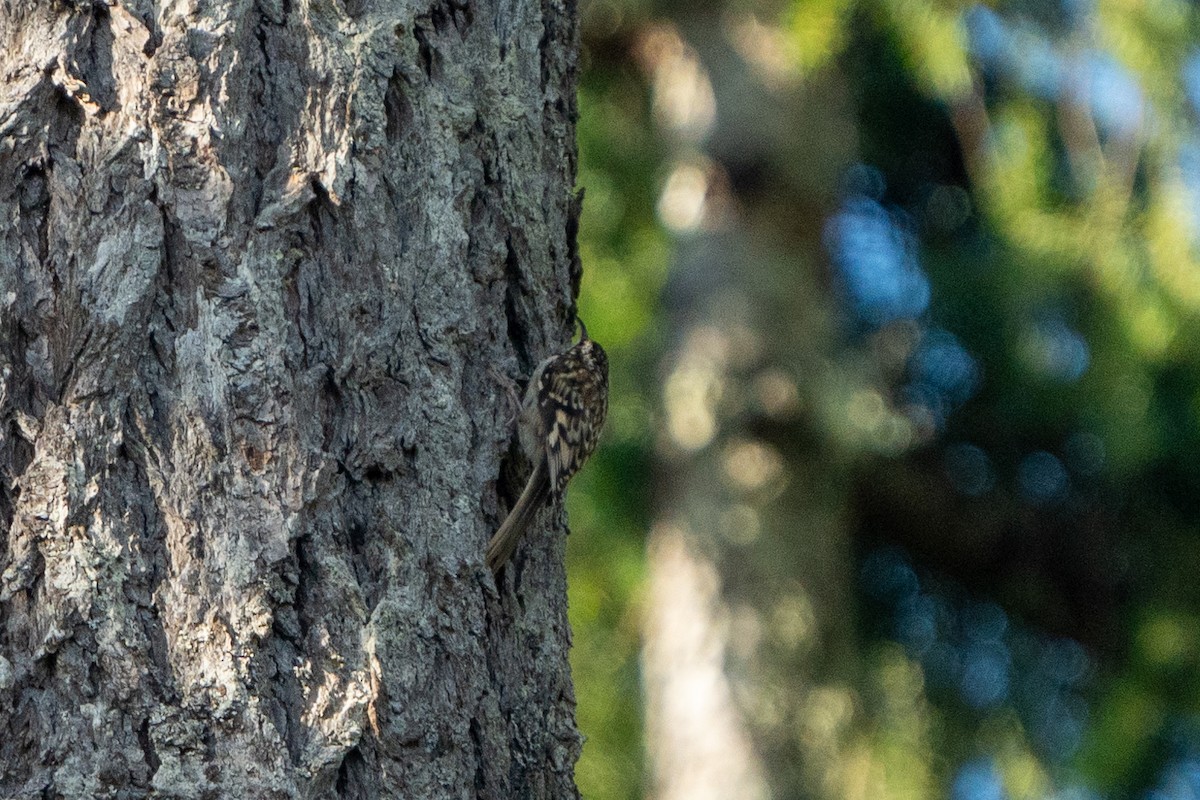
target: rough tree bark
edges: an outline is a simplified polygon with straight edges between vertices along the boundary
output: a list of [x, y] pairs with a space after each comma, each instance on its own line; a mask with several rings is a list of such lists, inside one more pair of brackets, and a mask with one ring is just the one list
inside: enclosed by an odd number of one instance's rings
[[531, 539], [498, 588], [482, 565], [483, 546], [519, 488], [504, 467], [510, 452], [511, 416], [502, 375], [519, 375], [568, 336], [579, 270], [574, 248], [576, 14], [572, 0], [388, 0], [51, 3], [0, 0], [0, 676], [0, 798], [576, 797], [571, 775], [579, 749], [568, 666], [561, 514]]

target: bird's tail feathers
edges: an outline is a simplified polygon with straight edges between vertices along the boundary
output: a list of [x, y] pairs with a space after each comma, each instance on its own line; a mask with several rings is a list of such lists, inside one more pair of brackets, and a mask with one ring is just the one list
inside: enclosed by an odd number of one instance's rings
[[550, 488], [546, 460], [543, 458], [538, 460], [534, 470], [518, 500], [500, 527], [489, 542], [486, 553], [486, 562], [495, 575], [511, 557], [522, 535], [550, 493]]

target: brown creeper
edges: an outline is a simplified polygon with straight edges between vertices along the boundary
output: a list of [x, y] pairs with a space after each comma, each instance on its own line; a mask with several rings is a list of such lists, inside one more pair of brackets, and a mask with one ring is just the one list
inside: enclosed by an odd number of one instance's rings
[[544, 501], [561, 498], [568, 482], [584, 464], [595, 448], [606, 417], [608, 394], [608, 360], [603, 348], [588, 337], [586, 328], [580, 320], [580, 341], [565, 352], [548, 357], [539, 364], [526, 387], [518, 422], [521, 447], [532, 463], [533, 470], [519, 499], [488, 544], [485, 560], [495, 574], [512, 555], [521, 536]]

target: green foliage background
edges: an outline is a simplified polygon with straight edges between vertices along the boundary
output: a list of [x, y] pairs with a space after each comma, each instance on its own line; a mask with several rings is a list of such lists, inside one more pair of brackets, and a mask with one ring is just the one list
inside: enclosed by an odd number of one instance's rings
[[[642, 797], [647, 790], [638, 663], [646, 576], [645, 545], [665, 482], [663, 389], [674, 333], [688, 299], [671, 296], [672, 275], [705, 229], [669, 230], [661, 214], [664, 188], [680, 163], [705, 164], [711, 220], [745, 244], [734, 279], [770, 297], [762, 328], [771, 364], [797, 380], [804, 413], [774, 440], [788, 468], [834, 460], [827, 507], [839, 507], [857, 577], [844, 610], [857, 632], [836, 664], [857, 701], [843, 773], [863, 767], [873, 797], [1043, 798], [1200, 797], [1200, 456], [1200, 264], [1196, 251], [1200, 202], [1200, 10], [1181, 0], [964, 3], [947, 0], [734, 0], [705, 4], [594, 0], [584, 3], [579, 184], [585, 188], [581, 313], [612, 358], [613, 402], [605, 445], [571, 491], [571, 609], [580, 725], [588, 739], [577, 773], [582, 793], [593, 800]], [[647, 44], [666, 29], [687, 45], [714, 91], [716, 120], [697, 136], [655, 115], [666, 81]], [[831, 222], [841, 212], [855, 226], [874, 219], [910, 250], [928, 290], [928, 302], [906, 310], [887, 307], [888, 290], [869, 282], [885, 256], [854, 262], [871, 240], [838, 252]], [[1004, 680], [971, 684], [972, 649], [1000, 621], [990, 641]], [[934, 633], [915, 636], [906, 624], [916, 602], [931, 607]], [[1054, 652], [1078, 666], [1068, 678], [1045, 678]], [[969, 372], [956, 384], [935, 371], [947, 358]], [[935, 651], [959, 660], [939, 683]], [[779, 497], [803, 517], [817, 501]], [[1057, 734], [1045, 714], [1073, 722]], [[755, 429], [743, 415], [725, 426]], [[894, 589], [896, 574], [918, 588]], [[773, 679], [791, 692], [786, 669]], [[776, 796], [794, 796], [782, 778]]]

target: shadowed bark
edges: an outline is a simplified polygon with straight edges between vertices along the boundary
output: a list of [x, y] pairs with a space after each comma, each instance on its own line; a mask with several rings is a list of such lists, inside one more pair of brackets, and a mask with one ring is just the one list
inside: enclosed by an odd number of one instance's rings
[[0, 2], [0, 603], [0, 797], [574, 798], [572, 771], [579, 749], [568, 666], [561, 519], [531, 537], [497, 589], [482, 562], [483, 547], [520, 487], [505, 477], [512, 422], [502, 376], [521, 374], [569, 336], [579, 270], [574, 248], [575, 10], [571, 2], [163, 2], [132, 0], [116, 5]]

